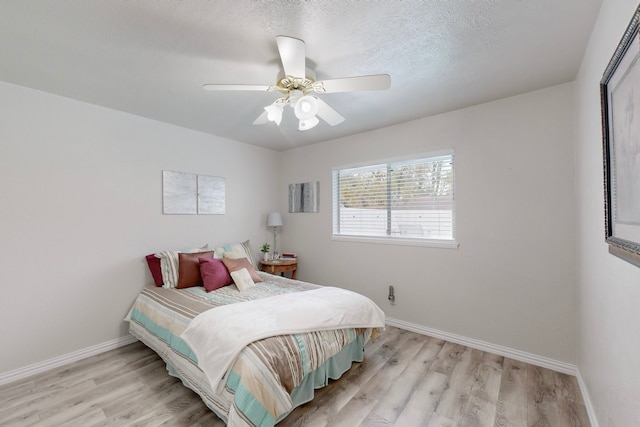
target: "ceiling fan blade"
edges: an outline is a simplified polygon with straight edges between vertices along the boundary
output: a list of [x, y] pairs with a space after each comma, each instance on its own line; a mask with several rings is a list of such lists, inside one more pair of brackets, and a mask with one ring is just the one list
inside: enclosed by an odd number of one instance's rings
[[389, 74], [380, 74], [376, 75], [362, 76], [355, 77], [341, 78], [318, 81], [314, 86], [315, 92], [322, 93], [322, 88], [324, 89], [324, 93], [330, 93], [356, 91], [379, 90], [384, 90], [389, 89], [391, 81]]
[[267, 85], [255, 85], [233, 84], [204, 84], [202, 89], [209, 91], [269, 91], [271, 86]]
[[316, 98], [318, 102], [318, 110], [317, 115], [330, 125], [334, 126], [339, 124], [345, 120], [340, 114], [322, 100], [318, 98]]
[[264, 112], [252, 123], [255, 125], [260, 125], [265, 124], [269, 122], [268, 118], [268, 114], [266, 111], [262, 111]]
[[277, 44], [284, 70], [285, 75], [300, 78], [306, 77], [305, 74], [306, 61], [305, 54], [305, 41], [296, 38], [285, 36], [277, 36], [276, 39]]

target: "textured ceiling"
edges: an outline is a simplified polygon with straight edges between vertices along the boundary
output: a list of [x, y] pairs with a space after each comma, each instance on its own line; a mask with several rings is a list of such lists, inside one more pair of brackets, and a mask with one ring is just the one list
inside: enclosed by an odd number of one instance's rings
[[[97, 0], [3, 0], [0, 4], [0, 80], [21, 85], [252, 144], [282, 150], [353, 134], [571, 81], [575, 77], [602, 0], [543, 0], [307, 1]], [[281, 67], [274, 36], [289, 35], [306, 41], [308, 67], [316, 72], [318, 80], [381, 73], [391, 74], [391, 88], [387, 91], [326, 94], [321, 98], [347, 119], [335, 128], [321, 122], [315, 129], [297, 132], [297, 121], [289, 108], [280, 125], [251, 125], [267, 105], [279, 97], [277, 93], [239, 92], [208, 92], [201, 89], [203, 83], [275, 84]]]

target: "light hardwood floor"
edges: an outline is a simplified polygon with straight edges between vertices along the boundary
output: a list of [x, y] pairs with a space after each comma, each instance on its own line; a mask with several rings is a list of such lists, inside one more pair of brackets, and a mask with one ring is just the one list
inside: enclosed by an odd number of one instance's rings
[[[397, 426], [401, 427], [424, 426], [430, 427], [463, 426], [590, 426], [576, 378], [521, 362], [388, 326], [375, 342], [367, 344], [364, 362], [355, 364], [342, 378], [317, 391], [314, 400], [295, 409], [278, 427], [301, 426]], [[141, 343], [135, 343], [30, 378], [0, 387], [0, 426], [7, 426], [217, 426], [225, 425], [202, 402], [199, 397], [167, 374], [163, 362], [156, 354]]]

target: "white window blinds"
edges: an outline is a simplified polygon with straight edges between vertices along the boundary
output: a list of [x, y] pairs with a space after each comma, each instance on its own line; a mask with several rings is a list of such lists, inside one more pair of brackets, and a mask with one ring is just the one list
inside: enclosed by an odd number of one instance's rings
[[414, 159], [375, 164], [360, 167], [333, 169], [333, 236], [353, 236], [398, 239], [435, 240], [454, 241], [454, 164], [453, 151]]

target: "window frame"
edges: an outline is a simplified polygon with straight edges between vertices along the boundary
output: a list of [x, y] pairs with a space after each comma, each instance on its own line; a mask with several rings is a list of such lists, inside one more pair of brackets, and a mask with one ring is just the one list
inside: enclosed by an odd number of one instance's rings
[[[332, 206], [332, 220], [331, 240], [349, 242], [393, 245], [429, 247], [451, 249], [456, 249], [460, 246], [456, 239], [456, 223], [455, 176], [456, 172], [455, 167], [455, 151], [452, 149], [446, 149], [437, 151], [414, 154], [406, 156], [372, 160], [351, 164], [332, 167], [331, 172]], [[451, 155], [453, 165], [452, 172], [453, 200], [452, 225], [452, 239], [417, 238], [413, 237], [383, 236], [359, 236], [336, 234], [336, 220], [339, 220], [338, 206], [339, 194], [339, 189], [336, 188], [335, 175], [342, 170], [356, 168], [363, 168], [368, 166], [385, 165], [389, 168], [390, 164], [415, 160], [420, 160], [438, 157]]]

